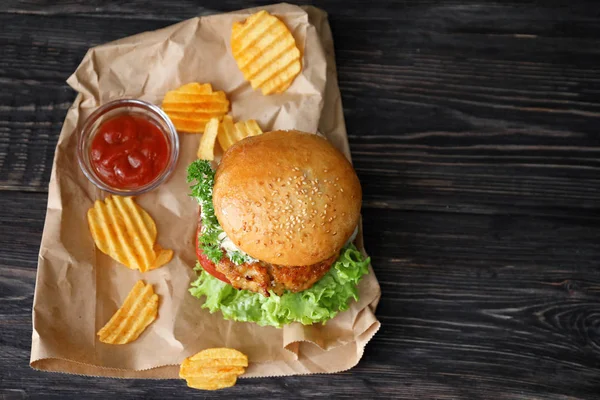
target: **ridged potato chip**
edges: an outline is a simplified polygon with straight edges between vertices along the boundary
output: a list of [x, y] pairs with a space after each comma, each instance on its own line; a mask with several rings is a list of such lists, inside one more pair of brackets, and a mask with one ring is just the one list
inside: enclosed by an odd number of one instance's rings
[[236, 136], [235, 127], [232, 117], [228, 115], [223, 117], [220, 125], [218, 135], [218, 140], [221, 148], [225, 151], [234, 144], [237, 140]]
[[178, 88], [177, 92], [183, 93], [198, 94], [209, 94], [213, 92], [212, 86], [209, 83], [201, 84], [197, 82], [193, 82], [184, 85]]
[[231, 44], [233, 56], [236, 61], [246, 80], [250, 82], [253, 89], [260, 89], [264, 95], [284, 92], [291, 84], [301, 70], [301, 54], [290, 31], [283, 22], [276, 17], [264, 10], [249, 16], [244, 22], [235, 22], [232, 27]]
[[248, 120], [246, 121], [240, 121], [235, 124], [235, 128], [238, 135], [238, 137], [245, 138], [251, 136], [256, 136], [264, 133], [258, 124], [255, 120]]
[[219, 130], [219, 121], [217, 118], [213, 118], [205, 125], [205, 130], [200, 141], [199, 147], [197, 153], [197, 158], [205, 160], [214, 160], [214, 149], [215, 143], [217, 139], [217, 135]]
[[204, 390], [217, 390], [234, 386], [237, 380], [237, 375], [233, 374], [223, 375], [221, 378], [207, 379], [204, 377], [195, 377], [187, 378], [186, 381], [187, 385], [192, 388]]
[[216, 377], [220, 376], [224, 374], [232, 374], [241, 375], [246, 371], [244, 366], [228, 366], [207, 367], [200, 364], [189, 361], [189, 362], [182, 364], [180, 368], [180, 376], [184, 378], [187, 377], [197, 376], [208, 377]]
[[218, 138], [219, 143], [222, 149], [225, 151], [235, 143], [249, 136], [255, 136], [263, 133], [263, 131], [255, 120], [240, 121], [234, 124], [232, 118], [229, 116], [224, 116], [219, 129]]
[[228, 387], [235, 385], [238, 376], [244, 373], [245, 369], [248, 365], [248, 360], [246, 355], [234, 349], [224, 348], [213, 348], [204, 350], [184, 360], [180, 367], [179, 377], [185, 379], [189, 387], [206, 390], [215, 390]]
[[162, 108], [169, 117], [178, 131], [193, 133], [200, 133], [204, 132], [205, 126], [211, 118], [222, 118], [229, 110], [229, 102], [224, 92], [220, 91], [214, 92], [210, 84], [190, 83], [171, 91], [167, 92], [163, 100]]
[[107, 196], [104, 201], [97, 200], [92, 208], [88, 210], [87, 217], [91, 234], [99, 250], [131, 269], [138, 269], [142, 272], [157, 268], [169, 262], [173, 254], [172, 250], [167, 250], [155, 245], [157, 234], [156, 224], [150, 215], [135, 203], [132, 197]]
[[[248, 360], [246, 355], [239, 351], [235, 349], [229, 348], [209, 348], [201, 351], [188, 358], [193, 361], [208, 360], [242, 360], [241, 362], [246, 364], [241, 366], [247, 366]], [[242, 365], [240, 364], [234, 364], [237, 365]]]
[[171, 261], [173, 254], [173, 250], [169, 249], [164, 249], [159, 245], [155, 243], [154, 250], [156, 257], [154, 263], [150, 266], [149, 270], [153, 270], [159, 268], [164, 265]]
[[134, 286], [127, 296], [123, 304], [112, 317], [104, 327], [99, 330], [97, 334], [100, 341], [109, 344], [127, 344], [137, 339], [140, 335], [157, 317], [158, 305], [158, 295], [154, 293], [152, 285], [148, 284], [146, 285], [140, 280]]

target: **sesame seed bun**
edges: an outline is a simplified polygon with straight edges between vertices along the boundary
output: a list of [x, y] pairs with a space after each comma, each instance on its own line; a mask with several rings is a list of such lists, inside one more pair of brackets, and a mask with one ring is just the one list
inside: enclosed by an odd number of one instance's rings
[[231, 240], [241, 249], [254, 258], [273, 264], [288, 266], [312, 265], [337, 254], [351, 236], [359, 220], [362, 194], [360, 184], [355, 172], [348, 160], [325, 139], [317, 135], [295, 131], [275, 131], [245, 139], [232, 146], [224, 155], [216, 172], [213, 196], [215, 213], [220, 224]]

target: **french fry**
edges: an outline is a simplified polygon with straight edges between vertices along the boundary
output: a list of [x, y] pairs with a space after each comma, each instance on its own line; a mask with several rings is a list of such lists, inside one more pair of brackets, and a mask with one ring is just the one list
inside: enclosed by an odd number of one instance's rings
[[240, 121], [234, 124], [232, 118], [228, 116], [225, 116], [221, 124], [218, 135], [219, 143], [224, 152], [237, 142], [249, 136], [255, 136], [263, 133], [263, 131], [255, 120]]
[[244, 22], [235, 22], [232, 27], [231, 44], [233, 56], [236, 61], [246, 80], [250, 82], [253, 89], [260, 89], [264, 95], [284, 92], [289, 87], [301, 70], [301, 54], [290, 31], [281, 20], [263, 10], [250, 16]]
[[209, 160], [214, 160], [214, 148], [218, 133], [219, 127], [219, 120], [216, 118], [212, 118], [207, 124], [205, 128], [204, 134], [202, 136], [197, 153], [198, 159]]
[[245, 138], [251, 136], [256, 136], [262, 134], [263, 132], [258, 124], [255, 120], [248, 120], [246, 121], [240, 121], [235, 124], [235, 128], [238, 134], [238, 137]]
[[157, 317], [158, 305], [158, 295], [154, 293], [152, 285], [146, 285], [140, 280], [134, 286], [127, 296], [122, 306], [116, 312], [103, 328], [100, 329], [97, 334], [100, 341], [109, 344], [126, 344], [132, 342], [137, 339], [140, 335]]

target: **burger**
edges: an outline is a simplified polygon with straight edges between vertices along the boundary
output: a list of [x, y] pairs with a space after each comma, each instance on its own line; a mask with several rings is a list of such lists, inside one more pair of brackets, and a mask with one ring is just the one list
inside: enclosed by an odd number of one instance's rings
[[350, 301], [358, 299], [357, 283], [368, 271], [369, 260], [353, 245], [358, 229], [362, 194], [358, 177], [348, 160], [324, 138], [318, 135], [296, 131], [274, 131], [242, 140], [226, 150], [215, 172], [208, 161], [197, 160], [188, 167], [188, 180], [191, 184], [192, 194], [200, 206], [196, 245], [198, 278], [189, 289], [193, 296], [205, 300], [202, 306], [212, 312], [220, 311], [225, 319], [279, 327], [294, 322], [305, 324], [323, 323], [349, 307]]

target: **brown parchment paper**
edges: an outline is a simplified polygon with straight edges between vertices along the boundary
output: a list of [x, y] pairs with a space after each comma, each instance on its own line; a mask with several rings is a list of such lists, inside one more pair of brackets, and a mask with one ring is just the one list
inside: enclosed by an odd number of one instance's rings
[[[200, 135], [180, 134], [181, 152], [177, 167], [170, 179], [156, 190], [138, 197], [136, 201], [151, 214], [157, 223], [159, 244], [176, 252], [173, 260], [164, 267], [143, 274], [124, 267], [96, 249], [88, 229], [86, 212], [96, 199], [103, 199], [106, 194], [91, 184], [80, 171], [76, 157], [77, 129], [94, 109], [105, 102], [120, 98], [139, 98], [159, 104], [166, 91], [192, 81], [210, 82], [216, 90], [225, 90], [232, 105], [234, 119], [256, 119], [264, 130], [293, 129], [322, 133], [350, 158], [336, 73], [332, 37], [325, 13], [315, 8], [278, 4], [263, 8], [281, 18], [291, 30], [303, 53], [303, 71], [284, 94], [266, 97], [250, 88], [231, 56], [229, 41], [232, 22], [244, 19], [257, 9], [191, 19], [157, 31], [147, 32], [90, 49], [68, 82], [79, 94], [68, 112], [59, 138], [50, 182], [47, 213], [40, 251], [33, 309], [33, 336], [30, 364], [35, 369], [90, 375], [135, 378], [177, 378], [179, 362], [204, 348], [225, 346], [236, 348], [249, 355], [250, 365], [244, 376], [249, 377], [338, 372], [355, 366], [362, 356], [365, 346], [381, 325], [373, 314], [381, 293], [373, 270], [360, 282], [360, 300], [325, 325], [305, 326], [295, 324], [279, 329], [223, 320], [219, 313], [211, 315], [187, 290], [195, 275], [194, 237], [198, 209], [185, 180], [187, 165], [194, 160]], [[151, 283], [160, 297], [159, 317], [135, 342], [125, 345], [108, 345], [98, 341], [96, 334], [120, 305], [135, 282], [140, 279]], [[358, 245], [364, 251], [361, 232]]]

